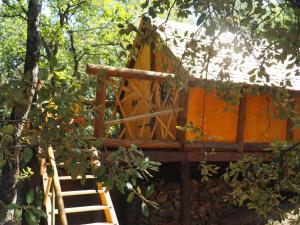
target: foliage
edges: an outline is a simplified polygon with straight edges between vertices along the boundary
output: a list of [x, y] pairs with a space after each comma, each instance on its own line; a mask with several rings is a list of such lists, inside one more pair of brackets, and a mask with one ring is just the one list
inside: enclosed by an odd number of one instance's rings
[[283, 219], [285, 215], [285, 212], [282, 207], [281, 203], [284, 202], [291, 204], [291, 208], [296, 209], [294, 214], [298, 214], [298, 210], [300, 206], [299, 195], [300, 174], [299, 153], [299, 146], [292, 146], [282, 143], [275, 143], [271, 148], [272, 153], [270, 161], [265, 162], [261, 159], [257, 159], [253, 157], [247, 157], [235, 163], [230, 163], [228, 170], [223, 175], [225, 181], [231, 186], [232, 190], [229, 197], [229, 200], [238, 205], [246, 204], [248, 208], [255, 210], [266, 217], [272, 213], [279, 214]]
[[[26, 85], [22, 69], [24, 65], [27, 22], [28, 18], [28, 1], [7, 0], [0, 3], [0, 15], [1, 19], [0, 28], [0, 86], [1, 90], [0, 127], [0, 168], [8, 167], [10, 160], [16, 160], [20, 151], [21, 160], [20, 165], [22, 170], [16, 175], [19, 180], [29, 180], [33, 173], [28, 165], [37, 151], [40, 158], [47, 158], [47, 150], [50, 145], [54, 146], [57, 150], [56, 154], [57, 162], [65, 162], [65, 168], [70, 175], [75, 178], [80, 175], [84, 178], [86, 173], [92, 172], [110, 188], [116, 187], [121, 193], [131, 193], [135, 191], [135, 195], [141, 198], [143, 203], [143, 210], [145, 214], [148, 203], [156, 207], [155, 203], [148, 200], [150, 193], [145, 190], [145, 194], [138, 185], [138, 180], [149, 178], [151, 171], [158, 169], [159, 164], [151, 161], [134, 145], [130, 149], [120, 148], [114, 152], [109, 153], [101, 146], [101, 140], [94, 140], [90, 138], [93, 134], [93, 117], [95, 117], [95, 107], [91, 104], [86, 104], [86, 99], [94, 98], [96, 83], [96, 79], [88, 77], [85, 73], [85, 66], [89, 63], [105, 64], [114, 66], [123, 65], [127, 58], [126, 45], [132, 41], [132, 36], [122, 37], [118, 35], [118, 25], [134, 19], [138, 10], [136, 1], [104, 1], [94, 0], [90, 1], [82, 0], [63, 1], [59, 0], [43, 1], [40, 29], [41, 46], [37, 89], [30, 112], [22, 121], [15, 121], [10, 118], [11, 112], [16, 104], [22, 104], [28, 102], [24, 93]], [[23, 210], [27, 224], [35, 224], [44, 214], [40, 209], [41, 204], [36, 203], [38, 195], [29, 190], [24, 200], [19, 199], [17, 203], [1, 202], [1, 206], [8, 203], [6, 210], [15, 212], [15, 219], [20, 219]], [[16, 122], [21, 122], [24, 126], [22, 134], [18, 140], [21, 145], [15, 146]], [[92, 159], [101, 163], [95, 164], [89, 160], [90, 154], [81, 149], [97, 149], [96, 153]], [[132, 189], [127, 187], [130, 182]], [[103, 154], [107, 155], [104, 159]]]

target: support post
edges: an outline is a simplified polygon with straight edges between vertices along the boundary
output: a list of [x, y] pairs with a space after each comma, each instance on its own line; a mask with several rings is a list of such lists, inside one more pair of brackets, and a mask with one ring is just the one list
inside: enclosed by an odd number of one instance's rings
[[[185, 126], [187, 121], [186, 122], [188, 104], [188, 91], [184, 89], [183, 88], [180, 92], [179, 101], [179, 107], [182, 107], [183, 109], [183, 111], [179, 112], [179, 113], [177, 121], [177, 125], [182, 127]], [[182, 130], [177, 130], [177, 140], [181, 143], [182, 147], [183, 152], [184, 151], [184, 147], [186, 138], [186, 132]]]
[[247, 96], [244, 96], [240, 98], [239, 109], [238, 119], [237, 136], [237, 142], [239, 145], [238, 151], [241, 152], [243, 152], [244, 133], [245, 131], [246, 114], [247, 104]]
[[151, 71], [155, 71], [156, 67], [155, 69], [156, 66], [155, 57], [155, 48], [156, 46], [154, 41], [152, 41], [150, 47], [150, 69]]
[[180, 187], [181, 193], [180, 191], [181, 199], [181, 208], [180, 215], [181, 225], [191, 225], [191, 189], [190, 170], [190, 165], [189, 161], [185, 160], [183, 161], [182, 161], [180, 166], [181, 182], [181, 189]]
[[[288, 115], [287, 122], [286, 139], [288, 141], [293, 141], [294, 134], [293, 129], [292, 129], [294, 125], [292, 120], [291, 117], [293, 115]], [[297, 95], [293, 93], [291, 93], [291, 98], [295, 100], [291, 102], [292, 108], [294, 111], [296, 108], [296, 103]]]
[[95, 105], [96, 109], [96, 113], [94, 133], [95, 137], [103, 137], [104, 133], [105, 110], [106, 94], [106, 86], [107, 76], [104, 74], [100, 75], [98, 75], [97, 80], [96, 100], [96, 104]]

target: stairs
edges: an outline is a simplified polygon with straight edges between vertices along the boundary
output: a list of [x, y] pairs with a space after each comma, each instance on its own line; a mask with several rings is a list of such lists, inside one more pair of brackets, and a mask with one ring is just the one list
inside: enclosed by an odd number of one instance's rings
[[[43, 203], [47, 214], [47, 220], [45, 221], [45, 225], [119, 225], [109, 192], [103, 187], [101, 183], [96, 183], [93, 176], [87, 174], [85, 185], [81, 185], [80, 181], [81, 177], [78, 177], [74, 180], [69, 176], [64, 175], [60, 177], [55, 163], [53, 150], [50, 146], [48, 150], [50, 164], [45, 162], [45, 160], [41, 162], [41, 172], [43, 179], [44, 199]], [[51, 163], [53, 170], [53, 176], [49, 178], [45, 170]]]

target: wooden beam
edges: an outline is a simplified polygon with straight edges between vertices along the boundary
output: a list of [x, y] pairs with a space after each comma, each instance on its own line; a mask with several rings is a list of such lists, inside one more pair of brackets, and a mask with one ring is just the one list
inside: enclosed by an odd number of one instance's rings
[[94, 133], [95, 137], [103, 137], [104, 133], [104, 128], [105, 114], [106, 94], [106, 85], [107, 77], [106, 75], [102, 75], [97, 78], [96, 100], [95, 105], [96, 109], [96, 113]]
[[180, 190], [181, 202], [180, 213], [181, 225], [191, 225], [191, 188], [190, 169], [190, 165], [189, 161], [185, 160], [183, 161], [182, 161], [180, 165], [181, 183]]
[[[199, 141], [191, 143], [186, 143], [185, 145], [185, 149], [188, 151], [194, 151], [209, 150], [213, 149], [217, 151], [227, 151], [227, 152], [231, 151], [235, 151], [239, 150], [241, 144], [237, 143], [217, 142], [197, 142]], [[270, 145], [269, 143], [243, 143], [243, 150], [246, 151], [257, 151], [262, 150], [271, 146]]]
[[176, 108], [169, 109], [158, 111], [156, 112], [139, 115], [128, 117], [120, 119], [108, 121], [104, 122], [105, 125], [112, 125], [117, 124], [124, 123], [132, 121], [134, 121], [146, 118], [150, 118], [163, 115], [174, 113], [178, 112], [183, 111], [183, 108], [178, 107]]
[[108, 148], [118, 148], [119, 146], [128, 147], [126, 148], [131, 147], [132, 144], [134, 144], [143, 149], [180, 149], [181, 146], [179, 142], [175, 141], [157, 140], [137, 140], [121, 139], [107, 138], [103, 138], [103, 146], [107, 147]]
[[201, 142], [196, 141], [192, 143], [186, 143], [185, 145], [185, 149], [188, 151], [193, 151], [210, 150], [212, 149], [217, 150], [227, 150], [234, 151], [238, 149], [239, 149], [240, 145], [237, 143], [218, 142]]
[[243, 151], [243, 145], [245, 129], [246, 116], [247, 104], [247, 96], [244, 96], [240, 98], [239, 107], [238, 119], [237, 134], [237, 142], [239, 146], [237, 150], [241, 152]]
[[86, 68], [86, 73], [93, 75], [101, 74], [102, 71], [106, 76], [111, 77], [118, 77], [134, 79], [145, 80], [155, 80], [164, 81], [171, 76], [175, 76], [173, 74], [150, 71], [141, 70], [125, 68], [119, 68], [108, 66], [98, 65], [88, 64]]
[[259, 151], [245, 152], [247, 151], [241, 152], [217, 152], [214, 154], [207, 154], [206, 152], [202, 151], [190, 151], [192, 152], [187, 152], [187, 159], [190, 161], [194, 162], [198, 162], [204, 160], [208, 161], [209, 162], [224, 162], [237, 161], [242, 159], [246, 156], [253, 156], [257, 158], [261, 158], [267, 161], [270, 160], [271, 153], [269, 152], [263, 151]]

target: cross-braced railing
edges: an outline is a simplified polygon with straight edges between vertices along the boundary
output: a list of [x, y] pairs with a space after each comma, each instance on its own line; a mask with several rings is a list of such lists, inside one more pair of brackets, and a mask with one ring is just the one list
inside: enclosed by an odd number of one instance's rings
[[176, 140], [176, 128], [178, 112], [182, 110], [178, 105], [179, 95], [180, 89], [176, 88], [175, 85], [170, 82], [155, 80], [140, 80], [124, 78], [118, 81], [113, 77], [109, 77], [107, 80], [107, 90], [111, 90], [112, 94], [114, 95], [113, 100], [114, 104], [106, 113], [110, 115], [109, 120], [104, 122], [105, 128], [105, 133], [106, 137], [110, 137], [114, 133], [119, 138], [124, 138], [150, 140], [154, 140], [158, 139], [163, 140]]
[[[96, 136], [111, 137], [122, 139], [143, 140], [176, 140], [177, 133], [176, 128], [178, 117], [178, 113], [184, 109], [179, 106], [179, 98], [181, 89], [177, 87], [175, 82], [168, 78], [168, 74], [162, 74], [165, 76], [157, 76], [158, 73], [142, 71], [140, 74], [138, 70], [122, 69], [117, 69], [110, 67], [102, 67], [100, 71], [97, 67], [98, 82], [98, 86], [96, 98], [97, 115], [95, 128]], [[113, 104], [104, 104], [108, 102]]]

